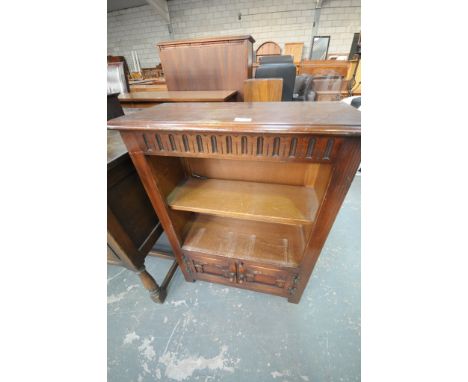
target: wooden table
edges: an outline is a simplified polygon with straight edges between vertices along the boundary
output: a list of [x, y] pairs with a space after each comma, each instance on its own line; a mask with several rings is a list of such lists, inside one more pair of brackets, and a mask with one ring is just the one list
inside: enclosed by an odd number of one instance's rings
[[155, 92], [168, 91], [167, 85], [165, 83], [163, 84], [131, 84], [130, 87], [130, 91], [131, 93], [138, 92]]
[[187, 102], [224, 102], [233, 100], [236, 95], [237, 91], [233, 90], [216, 90], [214, 91], [170, 91], [148, 92], [141, 92], [123, 93], [118, 96], [119, 100], [123, 107], [130, 108], [147, 108], [162, 103]]
[[129, 80], [129, 84], [131, 85], [138, 84], [147, 84], [151, 85], [158, 84], [166, 84], [166, 82], [164, 78], [146, 78], [148, 79], [136, 80]]
[[[132, 271], [136, 272], [140, 278], [144, 286], [149, 292], [152, 300], [159, 303], [164, 302], [167, 292], [167, 287], [173, 276], [178, 266], [172, 254], [155, 248], [155, 244], [163, 230], [158, 218], [154, 211], [146, 194], [119, 133], [114, 131], [108, 131], [107, 140], [107, 263], [123, 266]], [[153, 255], [170, 259], [174, 262], [160, 286], [145, 268], [145, 259], [147, 255]]]

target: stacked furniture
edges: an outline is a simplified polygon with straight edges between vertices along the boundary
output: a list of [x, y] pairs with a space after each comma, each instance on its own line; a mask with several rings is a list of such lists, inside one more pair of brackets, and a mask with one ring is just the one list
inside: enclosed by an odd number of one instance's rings
[[159, 54], [164, 72], [168, 90], [237, 90], [237, 101], [243, 101], [243, 86], [244, 80], [251, 78], [252, 72], [253, 48], [254, 39], [250, 36], [225, 36], [221, 37], [171, 41], [158, 43]]
[[338, 101], [347, 96], [349, 92], [348, 86], [352, 75], [354, 66], [351, 61], [331, 60], [311, 60], [307, 61], [303, 61], [298, 66], [298, 71], [300, 75], [308, 75], [313, 77], [312, 84], [312, 89], [315, 93], [316, 96], [315, 101]]
[[162, 105], [109, 121], [107, 127], [120, 131], [153, 207], [156, 211], [186, 280], [202, 280], [240, 288], [273, 294], [287, 298], [289, 302], [298, 303], [360, 163], [360, 112], [348, 105], [338, 102], [265, 102], [237, 103], [175, 103]]

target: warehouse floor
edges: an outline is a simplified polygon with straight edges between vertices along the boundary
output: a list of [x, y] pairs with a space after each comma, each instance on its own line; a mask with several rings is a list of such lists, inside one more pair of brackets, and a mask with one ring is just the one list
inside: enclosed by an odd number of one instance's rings
[[[356, 176], [326, 243], [312, 276], [299, 304], [290, 304], [284, 298], [198, 281], [192, 284], [185, 282], [181, 273], [177, 271], [170, 285], [166, 302], [162, 305], [153, 303], [136, 274], [116, 266], [108, 266], [108, 382], [179, 381], [233, 381], [237, 382], [288, 381], [360, 381], [360, 190], [361, 176]], [[148, 270], [160, 283], [170, 266], [170, 260], [149, 257], [146, 262]]]

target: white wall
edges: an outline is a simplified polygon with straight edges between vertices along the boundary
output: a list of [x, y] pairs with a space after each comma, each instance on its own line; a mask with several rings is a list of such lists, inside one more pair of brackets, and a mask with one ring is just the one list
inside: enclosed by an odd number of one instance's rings
[[153, 67], [159, 63], [159, 58], [157, 50], [155, 46], [156, 42], [170, 39], [168, 29], [162, 18], [158, 14], [150, 5], [144, 6], [118, 11], [108, 13], [107, 22], [107, 39], [108, 43], [107, 50], [108, 54], [125, 56], [131, 71], [132, 67], [131, 50], [137, 50], [141, 67]]
[[[275, 41], [283, 48], [285, 42], [305, 42], [303, 57], [309, 56], [315, 10], [315, 0], [170, 0], [168, 4], [173, 31], [172, 38], [177, 39], [224, 35], [251, 34], [256, 41], [254, 49], [264, 42], [270, 40]], [[171, 39], [168, 29], [163, 20], [150, 5], [108, 13], [108, 54], [124, 55], [131, 64], [131, 49], [138, 52], [142, 67], [152, 67], [159, 63], [159, 57], [155, 46], [157, 42]], [[322, 6], [316, 35], [331, 35], [329, 53], [348, 53], [351, 46], [353, 34], [360, 31], [360, 0], [324, 0]], [[242, 15], [238, 21], [239, 11]]]

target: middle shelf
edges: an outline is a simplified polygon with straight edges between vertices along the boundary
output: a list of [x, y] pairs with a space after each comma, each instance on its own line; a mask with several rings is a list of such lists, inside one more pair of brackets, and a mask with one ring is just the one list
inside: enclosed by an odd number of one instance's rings
[[175, 210], [187, 211], [241, 219], [288, 224], [309, 224], [313, 222], [319, 205], [315, 189], [310, 187], [251, 182], [235, 180], [203, 179], [188, 178], [178, 185], [170, 194], [167, 199], [168, 205]]

